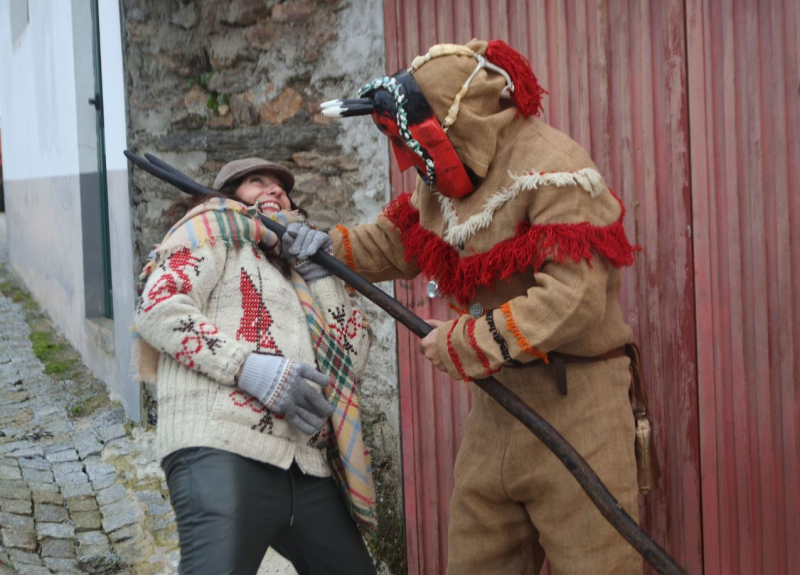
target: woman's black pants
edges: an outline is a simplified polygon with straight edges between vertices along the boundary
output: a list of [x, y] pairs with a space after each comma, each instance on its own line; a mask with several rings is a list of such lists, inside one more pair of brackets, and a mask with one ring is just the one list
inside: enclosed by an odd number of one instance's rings
[[295, 463], [288, 471], [225, 451], [208, 448], [190, 448], [171, 453], [163, 462], [179, 532], [181, 555], [179, 573], [183, 575], [255, 575], [267, 550], [270, 546], [293, 564], [300, 575], [322, 574], [375, 575], [375, 568], [354, 521], [349, 515], [342, 495], [331, 478], [319, 478], [303, 474]]

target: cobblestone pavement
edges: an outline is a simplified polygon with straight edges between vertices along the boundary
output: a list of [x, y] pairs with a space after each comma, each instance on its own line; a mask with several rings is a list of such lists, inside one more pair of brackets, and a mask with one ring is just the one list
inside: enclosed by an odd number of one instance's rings
[[[29, 328], [21, 305], [0, 294], [0, 538], [0, 575], [15, 573], [30, 575], [77, 572], [151, 574], [174, 573], [179, 559], [177, 531], [164, 477], [152, 451], [154, 432], [131, 425], [119, 404], [110, 402], [82, 418], [70, 412], [70, 381], [53, 381], [33, 352]], [[259, 574], [289, 574], [295, 571], [277, 555], [269, 554]], [[0, 262], [6, 261], [5, 215], [0, 213]], [[106, 393], [98, 381], [99, 393]]]

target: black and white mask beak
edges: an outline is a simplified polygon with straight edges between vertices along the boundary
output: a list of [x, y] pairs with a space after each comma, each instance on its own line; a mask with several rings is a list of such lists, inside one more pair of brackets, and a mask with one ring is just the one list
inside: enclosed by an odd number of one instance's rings
[[373, 104], [371, 98], [359, 98], [357, 99], [340, 99], [327, 101], [321, 104], [322, 114], [325, 116], [337, 118], [367, 115], [373, 114]]

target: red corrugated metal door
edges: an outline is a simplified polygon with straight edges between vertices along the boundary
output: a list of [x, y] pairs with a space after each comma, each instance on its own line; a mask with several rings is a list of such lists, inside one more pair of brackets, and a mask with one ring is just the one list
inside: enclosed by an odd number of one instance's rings
[[[634, 268], [625, 272], [624, 307], [644, 354], [664, 475], [663, 488], [647, 498], [642, 511], [645, 528], [694, 574], [702, 571], [699, 452], [691, 221], [684, 0], [658, 2], [563, 2], [420, 0], [384, 0], [388, 72], [393, 73], [436, 42], [465, 42], [473, 37], [503, 39], [528, 57], [542, 84], [549, 90], [543, 120], [566, 132], [589, 149], [608, 182], [621, 195], [628, 210], [627, 233], [646, 249]], [[434, 374], [417, 352], [416, 338], [399, 328], [399, 358], [409, 573], [431, 575], [445, 572], [448, 507], [453, 480], [452, 469], [470, 399], [461, 385]], [[423, 317], [442, 317], [450, 312], [425, 297], [425, 278], [396, 284], [397, 296]], [[401, 175], [392, 164], [393, 193], [413, 190], [413, 175]]]
[[796, 347], [800, 339], [800, 301], [795, 290], [800, 283], [800, 197], [800, 7], [796, 0], [760, 2], [704, 0], [687, 3], [692, 179], [700, 412], [704, 554], [706, 574], [800, 574], [800, 363]]

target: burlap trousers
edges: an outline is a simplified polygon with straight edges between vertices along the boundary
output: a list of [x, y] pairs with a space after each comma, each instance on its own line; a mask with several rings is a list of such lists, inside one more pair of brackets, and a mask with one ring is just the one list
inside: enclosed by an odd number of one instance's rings
[[[530, 432], [479, 389], [473, 388], [474, 405], [467, 421], [465, 437], [457, 457], [455, 468], [455, 487], [451, 504], [448, 575], [537, 574], [546, 555], [554, 575], [642, 574], [642, 559], [603, 517], [560, 461]], [[499, 378], [558, 430], [583, 456], [630, 515], [638, 519], [636, 468], [634, 450], [634, 422], [628, 397], [630, 381], [629, 360], [624, 357], [601, 362], [568, 366], [569, 393], [566, 397], [559, 394], [549, 365], [519, 370]]]

